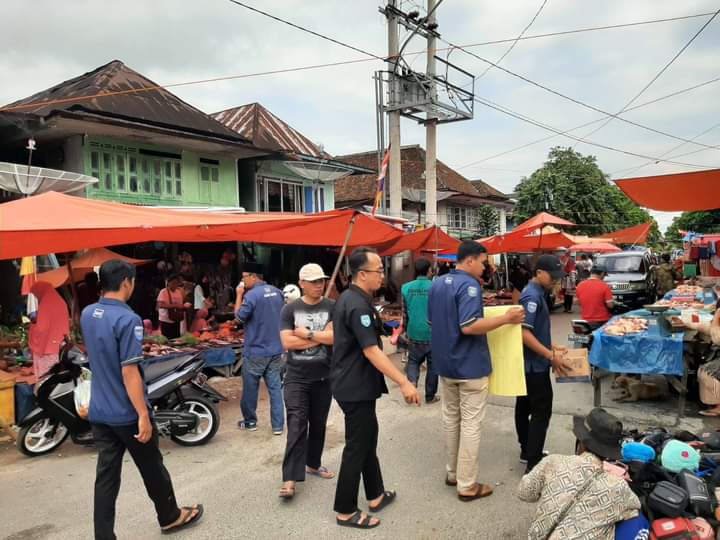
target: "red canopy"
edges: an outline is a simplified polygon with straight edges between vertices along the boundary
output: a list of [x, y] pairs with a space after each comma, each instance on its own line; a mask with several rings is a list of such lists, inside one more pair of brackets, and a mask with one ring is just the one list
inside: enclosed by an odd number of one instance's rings
[[513, 232], [522, 230], [527, 232], [549, 225], [574, 226], [574, 223], [550, 214], [546, 212], [542, 212], [520, 224], [514, 228]]
[[238, 241], [274, 244], [305, 245], [338, 247], [343, 245], [351, 219], [356, 219], [350, 242], [350, 246], [367, 245], [373, 246], [389, 244], [401, 237], [402, 231], [366, 215], [350, 210], [333, 211], [315, 214], [233, 214], [195, 213], [135, 206], [87, 199], [50, 192], [32, 197], [0, 204], [0, 259], [18, 258], [24, 256], [76, 251], [89, 248], [153, 241], [181, 242], [205, 242]]
[[622, 251], [621, 249], [611, 243], [603, 242], [589, 242], [572, 245], [569, 249], [569, 251], [574, 252], [597, 253], [613, 253]]
[[720, 208], [720, 169], [618, 180], [614, 181], [626, 195], [640, 206], [660, 211], [695, 211], [712, 210]]
[[500, 235], [479, 241], [488, 251], [489, 254], [509, 253], [521, 253], [537, 251], [550, 251], [569, 246], [574, 243], [573, 239], [564, 233], [560, 232], [545, 234], [527, 235], [527, 231], [519, 231], [515, 230], [505, 235]]
[[646, 241], [652, 226], [652, 222], [638, 225], [613, 232], [600, 235], [601, 238], [606, 238], [617, 244], [644, 244]]
[[406, 234], [396, 242], [390, 246], [380, 251], [381, 256], [390, 256], [407, 250], [415, 252], [434, 252], [457, 251], [460, 241], [444, 232], [438, 226], [433, 226], [410, 234]]

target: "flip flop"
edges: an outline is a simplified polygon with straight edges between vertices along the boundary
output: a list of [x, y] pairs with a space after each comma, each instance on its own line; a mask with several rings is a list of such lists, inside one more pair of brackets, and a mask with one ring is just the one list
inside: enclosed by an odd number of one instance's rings
[[278, 497], [285, 500], [290, 500], [294, 498], [295, 492], [295, 487], [281, 487]]
[[[162, 534], [172, 534], [190, 527], [196, 524], [204, 514], [204, 508], [202, 504], [198, 504], [191, 507], [181, 507], [181, 511], [184, 510], [188, 512], [185, 520], [176, 525], [173, 525], [166, 528], [161, 528]], [[197, 511], [197, 512], [193, 517], [193, 511]]]
[[704, 410], [703, 411], [699, 411], [699, 414], [706, 417], [720, 417], [720, 411]]
[[375, 506], [368, 506], [370, 512], [375, 513], [379, 512], [393, 502], [397, 496], [395, 491], [385, 491], [380, 502]]
[[371, 523], [371, 516], [364, 514], [358, 509], [348, 520], [342, 520], [336, 517], [336, 521], [339, 526], [362, 529], [371, 529], [377, 527], [380, 523], [379, 519], [375, 524]]
[[306, 474], [318, 477], [324, 479], [332, 479], [335, 477], [335, 473], [330, 471], [325, 467], [319, 467], [316, 471], [306, 467]]
[[494, 491], [492, 487], [486, 484], [478, 484], [478, 489], [476, 493], [472, 495], [466, 495], [458, 494], [458, 498], [463, 502], [468, 502], [483, 498], [492, 495]]

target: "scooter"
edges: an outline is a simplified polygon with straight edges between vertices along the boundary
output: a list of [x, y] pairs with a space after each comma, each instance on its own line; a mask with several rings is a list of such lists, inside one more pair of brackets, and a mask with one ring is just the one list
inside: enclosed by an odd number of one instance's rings
[[[190, 353], [142, 365], [154, 422], [161, 436], [168, 437], [176, 443], [185, 446], [196, 446], [206, 444], [216, 433], [221, 423], [216, 404], [227, 399], [207, 383], [207, 376], [201, 372], [206, 362], [196, 353]], [[77, 413], [74, 400], [74, 392], [82, 367], [88, 367], [88, 360], [83, 352], [70, 344], [64, 344], [60, 352], [60, 361], [34, 386], [37, 406], [19, 422], [20, 431], [16, 441], [19, 451], [31, 458], [55, 451], [69, 435], [75, 444], [92, 445], [93, 441], [90, 423]]]

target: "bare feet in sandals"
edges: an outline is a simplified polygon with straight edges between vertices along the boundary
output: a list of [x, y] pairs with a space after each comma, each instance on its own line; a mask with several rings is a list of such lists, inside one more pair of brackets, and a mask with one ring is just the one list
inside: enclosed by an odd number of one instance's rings
[[336, 521], [339, 526], [363, 529], [369, 529], [377, 527], [380, 523], [379, 519], [369, 516], [365, 513], [359, 510], [352, 514], [337, 514]]
[[325, 467], [321, 467], [314, 469], [310, 467], [306, 467], [306, 473], [310, 475], [316, 476], [325, 479], [332, 479], [335, 477], [335, 473], [329, 470]]
[[282, 486], [279, 493], [279, 497], [286, 500], [289, 500], [293, 498], [295, 494], [295, 490], [296, 482], [294, 481], [285, 481]]
[[181, 507], [180, 509], [181, 513], [177, 520], [173, 523], [167, 526], [161, 528], [162, 534], [169, 534], [174, 533], [189, 527], [197, 523], [202, 517], [204, 512], [204, 508], [202, 504], [197, 504], [190, 507]]

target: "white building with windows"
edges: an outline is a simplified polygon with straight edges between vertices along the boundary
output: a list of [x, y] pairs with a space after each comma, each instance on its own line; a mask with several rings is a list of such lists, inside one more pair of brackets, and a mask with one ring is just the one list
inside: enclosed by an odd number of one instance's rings
[[280, 119], [257, 102], [212, 114], [214, 118], [241, 137], [268, 151], [270, 155], [257, 159], [239, 160], [238, 165], [238, 176], [240, 184], [240, 205], [248, 211], [273, 212], [317, 212], [334, 209], [335, 198], [334, 189], [336, 180], [355, 174], [367, 174], [374, 170], [337, 161], [318, 145]]

